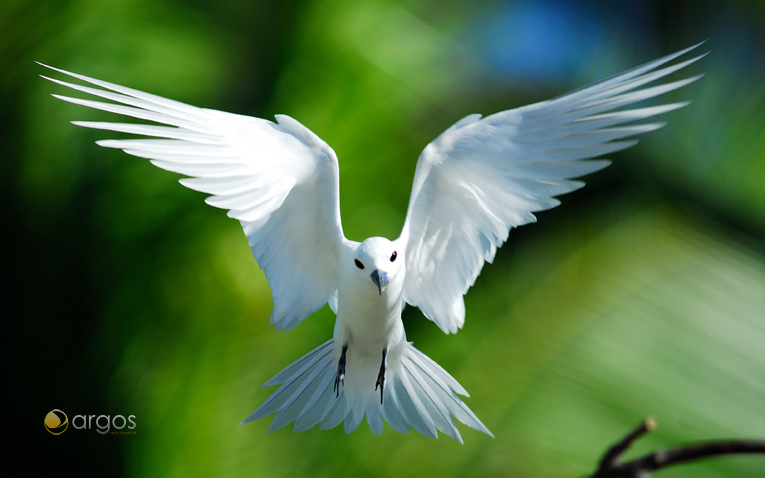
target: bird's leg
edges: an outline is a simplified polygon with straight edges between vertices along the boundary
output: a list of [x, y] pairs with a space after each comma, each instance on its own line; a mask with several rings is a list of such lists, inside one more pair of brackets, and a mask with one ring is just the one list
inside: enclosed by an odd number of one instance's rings
[[342, 348], [341, 356], [338, 362], [337, 371], [334, 384], [334, 390], [336, 393], [336, 399], [339, 395], [340, 385], [344, 383], [346, 360], [346, 354], [348, 346], [344, 345]]
[[386, 379], [387, 365], [387, 349], [383, 349], [382, 354], [382, 359], [380, 368], [376, 383], [375, 389], [376, 391], [379, 386], [380, 390], [381, 404], [383, 403], [383, 395], [384, 387]]

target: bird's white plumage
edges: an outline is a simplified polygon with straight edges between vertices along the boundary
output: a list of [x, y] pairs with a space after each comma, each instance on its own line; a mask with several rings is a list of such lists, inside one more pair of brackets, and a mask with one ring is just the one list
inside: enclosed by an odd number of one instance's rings
[[698, 76], [642, 90], [632, 91], [649, 82], [663, 77], [699, 59], [704, 55], [661, 69], [655, 69], [696, 47], [691, 47], [558, 98], [502, 112], [483, 118], [479, 115], [467, 116], [448, 129], [426, 147], [419, 158], [405, 224], [400, 239], [406, 242], [407, 268], [404, 297], [407, 302], [418, 307], [445, 332], [455, 333], [463, 325], [465, 313], [463, 296], [473, 284], [485, 262], [492, 262], [497, 249], [506, 241], [510, 229], [536, 220], [533, 212], [549, 209], [560, 204], [554, 196], [578, 189], [584, 183], [570, 179], [602, 169], [610, 163], [606, 160], [587, 160], [635, 145], [636, 141], [623, 139], [659, 128], [663, 123], [614, 127], [626, 123], [682, 107], [684, 102], [612, 113], [608, 112], [675, 89], [697, 80]]
[[343, 238], [339, 209], [339, 184], [337, 160], [334, 151], [307, 128], [286, 115], [277, 115], [277, 122], [195, 107], [106, 82], [49, 67], [57, 71], [103, 88], [97, 89], [48, 78], [55, 83], [121, 104], [114, 104], [55, 95], [59, 99], [80, 105], [172, 126], [163, 126], [94, 122], [74, 122], [80, 126], [155, 137], [164, 139], [106, 140], [97, 142], [100, 146], [122, 149], [129, 154], [148, 159], [158, 167], [191, 177], [179, 180], [184, 186], [212, 195], [205, 200], [208, 204], [229, 210], [228, 215], [241, 222], [254, 255], [269, 280], [274, 303], [271, 321], [279, 329], [288, 330], [323, 306], [337, 287], [337, 262]]
[[73, 122], [79, 126], [145, 136], [155, 139], [105, 140], [97, 144], [148, 159], [160, 168], [186, 175], [182, 185], [211, 195], [205, 202], [229, 210], [228, 215], [240, 221], [256, 259], [268, 278], [274, 302], [271, 323], [287, 331], [328, 302], [337, 316], [334, 337], [289, 366], [264, 385], [281, 385], [244, 423], [276, 413], [269, 431], [294, 422], [295, 432], [313, 427], [332, 428], [344, 422], [347, 433], [356, 429], [365, 415], [373, 433], [381, 434], [384, 420], [394, 429], [406, 433], [410, 426], [427, 436], [437, 437], [437, 429], [461, 442], [453, 418], [488, 435], [492, 434], [457, 396], [468, 393], [443, 369], [407, 342], [401, 318], [404, 301], [417, 306], [445, 332], [456, 332], [464, 323], [464, 296], [487, 261], [491, 262], [512, 228], [537, 220], [533, 213], [559, 205], [555, 196], [580, 188], [583, 182], [572, 179], [606, 167], [609, 161], [595, 158], [634, 145], [630, 137], [662, 127], [663, 123], [624, 125], [684, 106], [683, 102], [627, 109], [623, 108], [692, 83], [698, 76], [649, 87], [643, 87], [696, 61], [704, 55], [665, 66], [697, 45], [551, 100], [490, 115], [470, 115], [454, 124], [426, 147], [417, 162], [412, 192], [403, 230], [398, 239], [370, 238], [361, 243], [345, 239], [340, 221], [338, 164], [334, 151], [307, 128], [288, 116], [276, 115], [277, 122], [196, 107], [51, 67], [47, 67], [96, 87], [44, 78], [83, 93], [111, 101], [107, 102], [53, 95], [68, 102], [152, 122], [159, 125], [100, 122]]
[[241, 423], [245, 423], [277, 413], [268, 431], [279, 429], [294, 421], [294, 431], [303, 431], [318, 425], [322, 429], [330, 429], [345, 421], [345, 430], [349, 433], [355, 430], [365, 415], [370, 428], [377, 435], [381, 435], [384, 420], [395, 430], [408, 433], [410, 425], [423, 435], [436, 438], [438, 430], [462, 443], [461, 435], [450, 418], [454, 417], [471, 428], [493, 436], [457, 395], [468, 395], [455, 379], [442, 368], [409, 343], [403, 342], [400, 352], [401, 356], [391, 361], [388, 377], [389, 384], [385, 389], [383, 402], [379, 402], [379, 395], [375, 393], [372, 400], [356, 401], [349, 405], [348, 387], [343, 387], [336, 398], [332, 388], [335, 371], [334, 365], [333, 340], [329, 340], [295, 362], [264, 384], [281, 386], [256, 410]]

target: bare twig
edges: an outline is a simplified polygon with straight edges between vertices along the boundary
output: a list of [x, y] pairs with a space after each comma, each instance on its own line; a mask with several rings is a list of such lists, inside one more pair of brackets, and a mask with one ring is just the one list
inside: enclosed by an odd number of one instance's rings
[[669, 466], [700, 459], [724, 455], [747, 454], [765, 454], [765, 440], [741, 440], [717, 441], [682, 445], [677, 447], [656, 451], [642, 457], [623, 463], [619, 463], [619, 458], [631, 445], [638, 438], [653, 430], [657, 424], [655, 419], [649, 417], [637, 427], [608, 449], [599, 463], [597, 470], [590, 478], [648, 478], [656, 471]]
[[656, 428], [657, 424], [656, 420], [652, 417], [648, 417], [637, 427], [625, 436], [608, 450], [601, 460], [594, 476], [599, 476], [611, 469], [617, 466], [618, 459], [632, 444], [638, 438]]

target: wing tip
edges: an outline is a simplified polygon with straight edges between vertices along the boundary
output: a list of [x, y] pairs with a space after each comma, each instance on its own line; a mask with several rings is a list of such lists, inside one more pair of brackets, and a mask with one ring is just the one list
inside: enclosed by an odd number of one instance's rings
[[[696, 49], [707, 42], [709, 39], [705, 39], [695, 44], [677, 51], [668, 55], [662, 58], [668, 58], [672, 59], [677, 58], [687, 53]], [[704, 56], [710, 52], [707, 52], [699, 56], [700, 59]], [[692, 60], [695, 61], [696, 59]]]
[[119, 149], [123, 149], [123, 147], [120, 140], [106, 139], [102, 140], [97, 140], [95, 143], [99, 146], [106, 148]]
[[[33, 62], [41, 66], [55, 71], [59, 71], [58, 69], [42, 62], [35, 60]], [[42, 76], [41, 74], [40, 76]]]

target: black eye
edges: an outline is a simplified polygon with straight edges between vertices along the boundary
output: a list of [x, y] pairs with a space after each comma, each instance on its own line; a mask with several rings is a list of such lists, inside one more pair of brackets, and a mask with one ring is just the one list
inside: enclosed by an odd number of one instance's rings
[[395, 250], [390, 257], [390, 262], [394, 262], [396, 260], [397, 256], [397, 252]]
[[358, 268], [363, 270], [364, 269], [364, 265], [357, 259], [355, 259], [355, 264]]

